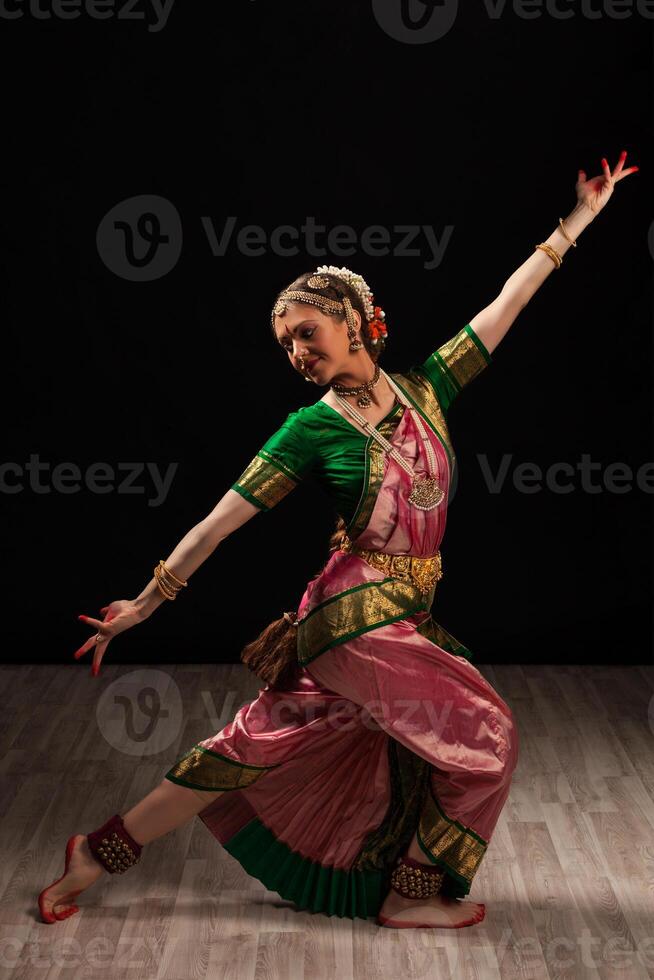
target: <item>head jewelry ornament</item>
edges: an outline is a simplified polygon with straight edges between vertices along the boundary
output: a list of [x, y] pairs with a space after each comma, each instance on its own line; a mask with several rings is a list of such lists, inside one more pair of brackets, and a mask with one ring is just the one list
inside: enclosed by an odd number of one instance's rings
[[[373, 345], [377, 345], [379, 340], [387, 338], [387, 329], [385, 321], [385, 312], [378, 306], [374, 306], [374, 297], [368, 285], [362, 277], [345, 267], [327, 266], [320, 266], [305, 284], [312, 289], [322, 289], [332, 284], [325, 274], [341, 279], [356, 291], [361, 300], [367, 320], [367, 329]], [[328, 315], [335, 313], [344, 313], [348, 324], [351, 351], [360, 349], [364, 345], [357, 341], [351, 302], [346, 294], [340, 302], [302, 289], [291, 289], [289, 285], [279, 296], [273, 308], [271, 316], [271, 324], [274, 329], [274, 317], [283, 315], [289, 302], [307, 303], [315, 306]]]

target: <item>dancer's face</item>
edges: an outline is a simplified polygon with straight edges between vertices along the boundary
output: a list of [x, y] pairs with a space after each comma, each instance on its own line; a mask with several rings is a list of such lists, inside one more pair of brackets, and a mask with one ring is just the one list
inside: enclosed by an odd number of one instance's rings
[[[325, 314], [311, 304], [293, 302], [288, 304], [284, 315], [274, 317], [274, 330], [277, 341], [286, 351], [293, 368], [319, 385], [325, 385], [344, 372], [351, 371], [352, 361], [347, 330], [347, 322]], [[361, 323], [359, 311], [353, 310], [357, 334]]]

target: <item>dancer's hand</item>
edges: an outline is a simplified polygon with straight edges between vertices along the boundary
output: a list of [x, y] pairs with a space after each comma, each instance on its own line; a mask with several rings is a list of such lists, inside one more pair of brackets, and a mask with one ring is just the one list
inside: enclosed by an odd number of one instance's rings
[[585, 204], [592, 212], [597, 213], [604, 207], [612, 195], [615, 184], [629, 174], [639, 170], [639, 166], [632, 166], [624, 170], [623, 168], [627, 153], [624, 149], [620, 155], [618, 162], [612, 172], [606, 159], [602, 159], [603, 174], [586, 180], [586, 172], [579, 169], [576, 187], [577, 199], [579, 203]]
[[[82, 614], [77, 618], [94, 628], [94, 635], [87, 640], [74, 654], [74, 658], [78, 659], [95, 646], [91, 672], [93, 677], [98, 675], [101, 662], [106, 651], [108, 644], [113, 637], [142, 621], [142, 617], [139, 613], [133, 601], [129, 600], [117, 600], [102, 608], [100, 613], [106, 613], [104, 622]], [[101, 633], [101, 639], [95, 639]]]

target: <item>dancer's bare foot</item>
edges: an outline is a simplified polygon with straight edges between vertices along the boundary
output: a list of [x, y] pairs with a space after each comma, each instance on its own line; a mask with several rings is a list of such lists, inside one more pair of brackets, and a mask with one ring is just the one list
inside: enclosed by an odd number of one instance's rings
[[439, 894], [429, 898], [415, 899], [405, 898], [391, 888], [379, 913], [378, 924], [399, 928], [407, 928], [423, 926], [449, 928], [456, 928], [475, 924], [482, 921], [485, 915], [485, 904], [451, 898]]
[[42, 920], [49, 923], [65, 919], [79, 911], [79, 907], [74, 902], [74, 898], [96, 881], [103, 873], [103, 868], [93, 856], [89, 848], [86, 835], [74, 835], [67, 843], [64, 875], [41, 892], [38, 899]]

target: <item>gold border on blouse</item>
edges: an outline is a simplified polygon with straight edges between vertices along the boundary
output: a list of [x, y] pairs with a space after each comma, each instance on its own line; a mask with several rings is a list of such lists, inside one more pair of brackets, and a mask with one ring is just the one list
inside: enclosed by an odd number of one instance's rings
[[450, 341], [443, 345], [431, 355], [441, 370], [445, 367], [457, 389], [461, 390], [487, 366], [488, 362], [479, 348], [464, 326]]
[[282, 464], [267, 453], [262, 455], [263, 450], [254, 458], [235, 482], [239, 486], [246, 490], [267, 508], [271, 508], [281, 501], [287, 494], [297, 486], [300, 481], [300, 477], [287, 467], [281, 468]]

